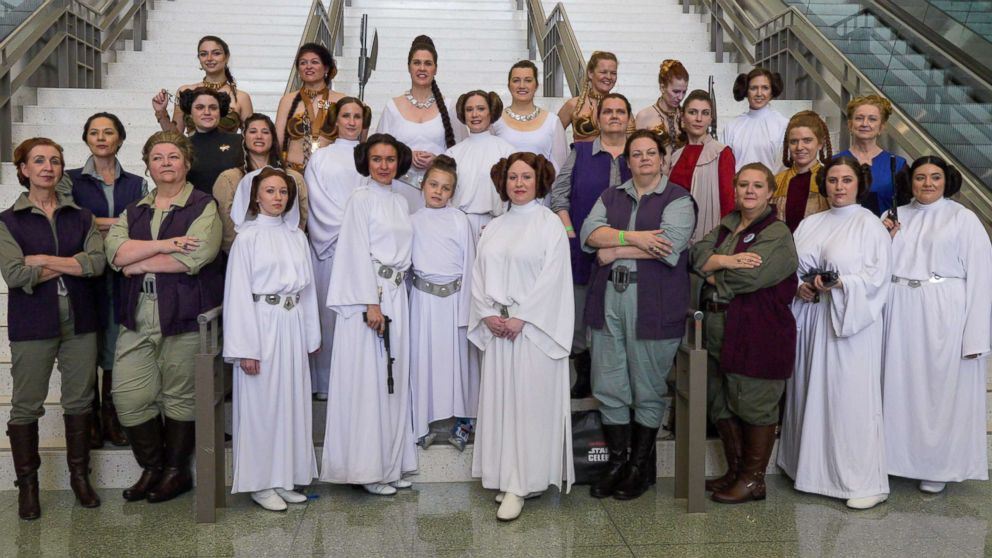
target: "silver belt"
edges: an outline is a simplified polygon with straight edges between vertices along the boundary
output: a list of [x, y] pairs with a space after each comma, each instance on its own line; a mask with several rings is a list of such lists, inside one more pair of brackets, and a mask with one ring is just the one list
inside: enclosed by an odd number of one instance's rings
[[955, 279], [942, 277], [936, 274], [932, 274], [930, 278], [922, 280], [904, 278], [893, 275], [891, 278], [891, 283], [907, 285], [912, 288], [918, 288], [930, 284], [934, 284], [941, 283], [949, 279]]
[[376, 272], [378, 276], [393, 282], [398, 286], [401, 284], [406, 274], [403, 272], [391, 267], [373, 262], [373, 264], [376, 268]]
[[499, 303], [494, 303], [494, 307], [499, 310], [501, 318], [506, 319], [510, 318], [509, 307], [503, 304]]
[[262, 294], [253, 294], [253, 300], [256, 302], [263, 301], [270, 305], [276, 306], [282, 304], [283, 308], [289, 310], [299, 304], [300, 294], [292, 295]]
[[440, 297], [447, 297], [454, 293], [459, 291], [462, 285], [462, 279], [460, 278], [445, 284], [439, 284], [433, 283], [414, 275], [412, 282], [414, 287], [429, 294]]

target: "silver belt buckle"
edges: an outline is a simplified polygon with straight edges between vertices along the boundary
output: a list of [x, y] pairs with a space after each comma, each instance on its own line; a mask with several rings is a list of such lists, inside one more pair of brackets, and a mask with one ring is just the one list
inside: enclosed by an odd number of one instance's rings
[[626, 266], [620, 265], [613, 268], [610, 273], [615, 291], [621, 293], [626, 291], [629, 285], [630, 275], [630, 269]]
[[293, 296], [285, 296], [284, 299], [283, 308], [288, 311], [294, 307], [296, 303]]
[[384, 265], [380, 265], [378, 269], [378, 275], [383, 278], [387, 279], [387, 280], [392, 278], [394, 274], [394, 270], [391, 268]]
[[921, 287], [922, 283], [920, 280], [914, 280], [908, 280], [907, 283], [909, 287], [913, 288], [917, 288]]
[[947, 279], [935, 273], [933, 274], [932, 274], [930, 279], [929, 282], [934, 283], [940, 283]]
[[500, 317], [504, 319], [508, 319], [510, 316], [508, 311], [508, 307], [506, 305], [500, 304], [496, 304], [500, 312]]
[[278, 305], [280, 301], [280, 299], [279, 295], [275, 295], [269, 294], [271, 295], [265, 295], [264, 298], [265, 302], [271, 305]]

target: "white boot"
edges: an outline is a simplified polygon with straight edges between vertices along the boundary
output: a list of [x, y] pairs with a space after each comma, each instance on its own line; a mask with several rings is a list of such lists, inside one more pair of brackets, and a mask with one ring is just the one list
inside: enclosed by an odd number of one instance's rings
[[[539, 497], [544, 494], [542, 490], [537, 492], [532, 492], [527, 494], [523, 499], [531, 499]], [[502, 503], [505, 496], [505, 492], [500, 492], [494, 497], [494, 501], [498, 504]]]
[[408, 489], [412, 487], [413, 483], [407, 480], [403, 479], [399, 479], [399, 480], [389, 483], [393, 488], [400, 489]]
[[922, 480], [919, 485], [919, 489], [923, 492], [932, 494], [936, 494], [940, 493], [944, 491], [946, 487], [946, 483], [942, 482]]
[[396, 489], [388, 484], [384, 483], [372, 483], [363, 485], [363, 488], [368, 492], [372, 494], [379, 495], [392, 495], [396, 494]]
[[307, 502], [308, 499], [306, 495], [292, 490], [288, 490], [277, 487], [273, 489], [279, 497], [287, 503], [296, 504], [301, 504]]
[[256, 503], [265, 509], [271, 511], [286, 511], [288, 507], [285, 501], [272, 489], [259, 491], [251, 493], [251, 499]]
[[524, 504], [524, 498], [508, 492], [504, 496], [502, 503], [501, 503], [497, 512], [497, 519], [504, 521], [512, 521], [519, 517]]
[[872, 496], [848, 499], [846, 502], [847, 507], [854, 509], [865, 510], [872, 508], [881, 503], [885, 502], [888, 498], [888, 494], [878, 494]]

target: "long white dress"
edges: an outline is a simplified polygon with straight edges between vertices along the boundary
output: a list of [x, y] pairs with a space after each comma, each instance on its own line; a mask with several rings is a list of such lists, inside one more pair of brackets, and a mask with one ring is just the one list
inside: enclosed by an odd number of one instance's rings
[[[367, 178], [352, 194], [347, 204], [341, 226], [326, 304], [338, 314], [333, 340], [338, 349], [332, 355], [326, 425], [320, 479], [328, 482], [356, 484], [383, 483], [398, 481], [402, 473], [416, 470], [416, 449], [412, 431], [409, 377], [409, 314], [406, 284], [376, 272], [381, 264], [403, 272], [409, 269], [411, 260], [412, 229], [406, 200], [394, 191], [395, 184], [387, 188]], [[378, 304], [383, 314], [391, 319], [390, 330], [393, 364], [394, 394], [387, 393], [387, 364], [384, 340], [364, 323], [363, 316], [368, 304]]]
[[323, 341], [322, 350], [311, 358], [311, 377], [314, 392], [327, 393], [334, 333], [335, 313], [323, 304], [327, 296], [335, 250], [346, 203], [353, 190], [361, 183], [362, 177], [356, 170], [354, 159], [354, 148], [358, 145], [358, 141], [339, 138], [333, 143], [319, 150], [310, 157], [304, 175], [308, 187], [309, 215], [307, 227], [310, 240], [317, 293], [319, 304], [320, 325]]
[[[472, 470], [473, 476], [481, 477], [484, 487], [523, 496], [566, 481], [566, 492], [574, 480], [571, 440], [568, 357], [572, 343], [574, 310], [568, 242], [559, 218], [537, 201], [521, 206], [516, 206], [490, 223], [479, 242], [472, 280], [472, 306], [469, 321], [469, 340], [483, 350], [482, 377]], [[484, 323], [484, 317], [501, 315], [498, 305], [504, 305], [509, 316], [526, 322], [515, 341], [495, 337]]]
[[554, 113], [547, 113], [544, 121], [540, 127], [531, 131], [518, 131], [507, 125], [500, 119], [491, 126], [492, 134], [505, 140], [515, 147], [514, 152], [530, 152], [542, 155], [553, 163], [557, 173], [568, 157], [569, 147], [565, 132], [559, 120]]
[[744, 165], [755, 162], [763, 163], [776, 174], [784, 168], [782, 163], [784, 136], [789, 120], [769, 105], [759, 110], [749, 110], [735, 118], [724, 127], [721, 137], [722, 143], [731, 147], [735, 156], [736, 170], [740, 170]]
[[476, 348], [467, 342], [467, 329], [471, 299], [471, 273], [475, 255], [475, 240], [467, 218], [460, 210], [450, 206], [438, 209], [423, 208], [411, 217], [413, 229], [412, 266], [416, 276], [435, 284], [448, 284], [460, 278], [462, 282], [461, 290], [443, 298], [412, 287], [410, 294], [411, 316], [410, 336], [411, 366], [410, 371], [415, 435], [418, 439], [428, 433], [431, 422], [452, 417], [475, 418], [478, 406], [480, 356]]
[[[248, 198], [244, 188], [239, 187], [232, 214], [238, 224], [238, 235], [231, 249], [227, 268], [223, 311], [224, 333], [223, 357], [235, 365], [233, 375], [233, 493], [258, 491], [276, 487], [291, 490], [296, 485], [309, 485], [318, 474], [312, 432], [311, 386], [308, 354], [319, 349], [321, 341], [314, 278], [306, 235], [297, 228], [299, 217], [298, 210], [285, 218], [259, 215], [250, 221], [244, 218], [247, 202], [239, 203], [237, 197]], [[299, 300], [287, 310], [284, 303], [273, 305], [264, 300], [254, 301], [253, 295], [299, 296]], [[260, 360], [260, 374], [248, 376], [241, 368], [241, 359]]]
[[890, 241], [887, 231], [870, 211], [858, 205], [850, 205], [809, 216], [801, 222], [795, 233], [800, 277], [814, 269], [837, 271], [843, 286], [820, 295], [820, 303], [804, 302], [797, 297], [792, 305], [798, 328], [795, 372], [786, 385], [785, 408], [777, 463], [795, 482], [796, 490], [847, 499], [889, 493], [882, 414], [881, 379], [882, 313], [890, 285]]
[[475, 243], [479, 240], [483, 228], [495, 217], [506, 211], [506, 202], [502, 201], [491, 178], [491, 168], [501, 159], [507, 157], [516, 151], [512, 144], [488, 131], [480, 133], [470, 133], [465, 140], [448, 149], [445, 153], [455, 159], [457, 166], [457, 186], [450, 204], [465, 213], [473, 230]]
[[[395, 99], [388, 99], [377, 124], [376, 133], [389, 133], [414, 151], [425, 151], [435, 154], [440, 154], [446, 151], [445, 133], [442, 118], [440, 114], [425, 122], [419, 123], [413, 122], [404, 118], [397, 107]], [[446, 103], [455, 141], [460, 142], [467, 134], [467, 128], [457, 119], [454, 105], [450, 100]], [[398, 179], [419, 190], [423, 177], [423, 170], [411, 166], [409, 171]], [[424, 205], [420, 200], [418, 208]]]
[[[886, 332], [884, 350], [883, 398], [888, 474], [940, 482], [988, 479], [986, 395], [986, 360], [962, 358], [968, 355], [988, 355], [992, 320], [992, 250], [987, 233], [974, 213], [953, 200], [943, 198], [926, 206], [914, 202], [898, 209], [901, 226], [892, 243], [894, 277], [921, 280], [923, 285], [915, 288], [903, 283], [892, 284], [885, 314]], [[937, 284], [927, 281], [933, 274], [945, 279]]]

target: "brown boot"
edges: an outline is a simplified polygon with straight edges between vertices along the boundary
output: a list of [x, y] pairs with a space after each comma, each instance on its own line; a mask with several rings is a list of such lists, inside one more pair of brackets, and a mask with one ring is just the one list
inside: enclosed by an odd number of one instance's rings
[[742, 439], [741, 422], [734, 416], [733, 418], [718, 420], [715, 425], [722, 442], [727, 464], [727, 471], [723, 476], [705, 481], [705, 490], [709, 492], [720, 492], [732, 486], [736, 480], [738, 468], [742, 453]]
[[68, 464], [70, 485], [80, 504], [85, 508], [94, 508], [100, 506], [100, 499], [91, 486], [88, 478], [90, 459], [89, 436], [92, 418], [92, 414], [87, 412], [80, 415], [64, 415], [67, 466]]
[[149, 490], [158, 484], [162, 476], [163, 447], [161, 418], [157, 416], [147, 421], [134, 427], [125, 427], [136, 460], [142, 468], [142, 473], [137, 482], [123, 492], [124, 499], [128, 501], [136, 501], [145, 499]]
[[717, 502], [733, 504], [765, 499], [766, 491], [764, 479], [766, 470], [775, 440], [776, 425], [755, 426], [744, 423], [742, 428], [744, 437], [743, 452], [736, 481], [733, 485], [723, 491], [717, 492], [712, 495], [712, 499]]
[[[90, 449], [98, 449], [102, 448], [104, 444], [103, 439], [103, 434], [101, 426], [101, 409], [99, 383], [94, 388], [94, 393], [91, 411], [92, 419], [89, 424], [88, 437], [88, 444]], [[99, 382], [99, 376], [97, 375], [97, 382]], [[95, 375], [98, 373], [94, 372]]]
[[151, 504], [170, 500], [192, 489], [193, 485], [189, 464], [194, 448], [195, 425], [194, 421], [179, 421], [165, 418], [165, 465], [161, 479], [157, 485], [148, 492], [147, 499]]
[[7, 423], [7, 434], [10, 440], [11, 450], [16, 478], [15, 484], [18, 488], [18, 514], [21, 519], [31, 520], [39, 518], [41, 514], [39, 498], [39, 488], [37, 472], [40, 466], [38, 422], [28, 424], [18, 425]]
[[128, 445], [128, 440], [119, 421], [111, 393], [112, 379], [112, 370], [103, 370], [102, 387], [101, 423], [104, 439], [108, 441], [113, 445], [119, 447], [123, 447]]

